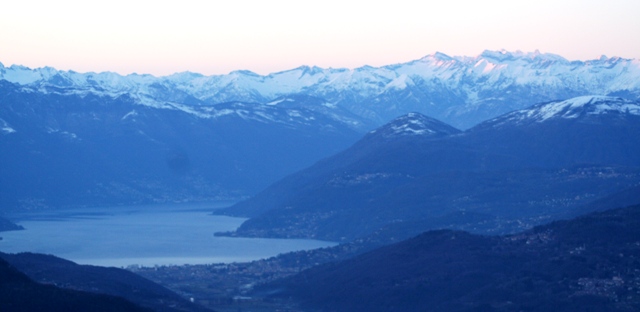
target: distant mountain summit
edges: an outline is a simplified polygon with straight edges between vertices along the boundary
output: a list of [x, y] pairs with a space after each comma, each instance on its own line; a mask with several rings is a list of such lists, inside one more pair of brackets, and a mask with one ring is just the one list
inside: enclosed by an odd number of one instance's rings
[[640, 98], [640, 60], [615, 57], [583, 61], [570, 61], [555, 54], [535, 52], [503, 51], [485, 51], [477, 56], [450, 56], [438, 52], [410, 62], [378, 67], [366, 66], [354, 69], [328, 69], [304, 66], [263, 76], [247, 71], [235, 71], [225, 75], [206, 76], [187, 72], [161, 77], [135, 74], [124, 76], [113, 73], [79, 73], [71, 71], [59, 71], [49, 67], [34, 69], [18, 66], [5, 67], [0, 63], [0, 79], [42, 92], [85, 94], [89, 92], [102, 95], [118, 96], [127, 94], [143, 105], [188, 110], [188, 106], [211, 105], [226, 102], [266, 103], [287, 95], [304, 94], [320, 98], [378, 126], [407, 113], [418, 112], [441, 120], [459, 128], [464, 129], [507, 112], [527, 107], [536, 103], [593, 94], [619, 96], [634, 100]]
[[461, 131], [449, 125], [437, 120], [418, 113], [409, 113], [409, 114], [401, 116], [381, 127], [368, 133], [369, 137], [375, 136], [391, 139], [403, 136], [444, 136], [461, 132]]
[[554, 166], [572, 164], [598, 164], [637, 165], [640, 153], [636, 135], [640, 134], [640, 100], [632, 101], [617, 97], [599, 96], [583, 96], [561, 101], [556, 101], [538, 104], [488, 120], [467, 131], [465, 140], [472, 143], [476, 148], [497, 153], [507, 153], [514, 155], [531, 165], [544, 166]]

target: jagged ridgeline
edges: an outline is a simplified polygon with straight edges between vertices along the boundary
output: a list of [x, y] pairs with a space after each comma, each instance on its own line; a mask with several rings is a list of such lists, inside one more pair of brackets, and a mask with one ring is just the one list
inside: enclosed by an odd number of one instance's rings
[[[121, 76], [114, 73], [81, 73], [60, 71], [47, 67], [33, 70], [18, 66], [5, 67], [0, 64], [0, 79], [15, 83], [38, 92], [87, 94], [92, 93], [110, 96], [131, 95], [139, 104], [197, 112], [193, 107], [236, 101], [250, 103], [269, 103], [283, 96], [302, 94], [324, 99], [333, 106], [344, 108], [360, 117], [381, 125], [400, 115], [415, 111], [436, 118], [461, 129], [466, 129], [478, 123], [507, 112], [542, 102], [592, 94], [623, 96], [635, 100], [640, 94], [640, 65], [637, 60], [624, 59], [616, 57], [585, 61], [569, 61], [558, 55], [535, 52], [531, 53], [500, 51], [486, 51], [475, 57], [452, 57], [439, 52], [411, 62], [379, 67], [367, 66], [355, 69], [326, 69], [306, 66], [262, 76], [248, 71], [236, 71], [227, 75], [207, 76], [186, 72], [163, 77], [136, 74]], [[224, 112], [213, 109], [200, 114], [213, 115]]]

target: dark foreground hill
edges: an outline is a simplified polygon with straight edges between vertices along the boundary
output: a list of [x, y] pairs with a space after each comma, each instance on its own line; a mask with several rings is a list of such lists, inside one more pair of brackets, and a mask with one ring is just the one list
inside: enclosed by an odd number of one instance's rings
[[45, 285], [34, 282], [25, 275], [17, 270], [4, 260], [0, 258], [0, 311], [25, 312], [45, 311], [54, 312], [80, 311], [111, 312], [149, 312], [153, 310], [143, 308], [132, 303], [122, 298], [102, 294], [90, 293], [81, 291], [59, 288], [53, 285]]
[[[209, 310], [189, 302], [175, 293], [155, 283], [128, 271], [121, 269], [100, 267], [84, 265], [78, 265], [70, 261], [48, 255], [30, 253], [10, 254], [0, 253], [0, 260], [5, 261], [37, 282], [54, 285], [68, 290], [55, 290], [60, 293], [71, 292], [71, 290], [92, 293], [92, 296], [97, 298], [111, 296], [125, 298], [120, 301], [127, 300], [147, 309], [160, 312], [193, 311], [204, 312]], [[94, 311], [90, 309], [71, 310], [66, 311]]]
[[444, 230], [428, 232], [403, 242], [387, 246], [342, 262], [328, 264], [307, 270], [291, 278], [261, 287], [258, 292], [269, 295], [273, 298], [293, 298], [309, 311], [639, 311], [640, 304], [640, 205], [595, 213], [569, 221], [559, 221], [524, 232], [505, 236], [481, 236], [458, 231]]
[[640, 181], [640, 104], [614, 97], [590, 96], [541, 104], [492, 119], [462, 133], [417, 113], [404, 116], [370, 133], [350, 148], [315, 165], [279, 181], [252, 198], [220, 212], [250, 218], [232, 235], [267, 237], [298, 237], [345, 241], [365, 236], [386, 227], [431, 229], [450, 228], [480, 233], [506, 233], [518, 231], [559, 218], [580, 206], [637, 185]]

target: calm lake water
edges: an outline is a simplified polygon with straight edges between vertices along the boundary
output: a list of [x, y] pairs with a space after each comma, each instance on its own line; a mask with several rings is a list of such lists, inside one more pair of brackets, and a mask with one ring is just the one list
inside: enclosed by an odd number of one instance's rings
[[242, 262], [271, 257], [284, 252], [312, 249], [336, 245], [335, 243], [315, 240], [243, 238], [215, 237], [214, 232], [235, 230], [245, 219], [210, 215], [213, 210], [220, 208], [222, 204], [173, 204], [166, 205], [90, 208], [9, 216], [13, 221], [25, 227], [24, 231], [0, 232], [0, 251], [8, 253], [25, 252], [27, 251], [54, 255], [82, 264], [123, 267], [131, 265], [141, 265], [146, 266]]

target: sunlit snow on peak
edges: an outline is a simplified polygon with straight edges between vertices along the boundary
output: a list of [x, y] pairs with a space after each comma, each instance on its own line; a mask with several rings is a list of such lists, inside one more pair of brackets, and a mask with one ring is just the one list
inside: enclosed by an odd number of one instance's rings
[[525, 122], [535, 122], [539, 123], [555, 119], [574, 119], [587, 116], [610, 114], [631, 115], [640, 115], [640, 103], [627, 100], [621, 98], [606, 96], [581, 96], [562, 101], [553, 102], [536, 105], [530, 108], [512, 112], [487, 122], [495, 127], [499, 127], [506, 124], [516, 124]]
[[[466, 127], [506, 111], [507, 107], [520, 108], [539, 102], [585, 93], [600, 94], [628, 93], [634, 97], [640, 89], [640, 61], [612, 57], [586, 61], [568, 61], [558, 55], [538, 52], [485, 51], [476, 56], [451, 56], [438, 52], [410, 62], [379, 67], [365, 66], [354, 69], [338, 69], [303, 66], [262, 76], [248, 71], [234, 71], [227, 75], [206, 76], [187, 72], [161, 77], [134, 74], [123, 76], [113, 73], [81, 73], [44, 68], [30, 69], [22, 66], [0, 67], [0, 79], [20, 85], [24, 91], [85, 96], [89, 94], [114, 97], [126, 95], [140, 104], [157, 108], [180, 109], [198, 116], [211, 117], [195, 107], [206, 106], [232, 102], [259, 103], [282, 106], [291, 106], [285, 98], [301, 93], [324, 100], [315, 106], [351, 110], [358, 106], [373, 103], [381, 107], [353, 110], [357, 116], [379, 123], [409, 111], [418, 111], [441, 119], [460, 127]], [[495, 115], [476, 117], [469, 116], [484, 106], [495, 111]], [[510, 100], [515, 92], [525, 94], [515, 103]], [[537, 96], [525, 97], [528, 89]], [[441, 108], [433, 109], [439, 100]]]
[[370, 132], [373, 135], [379, 135], [385, 138], [394, 138], [406, 136], [414, 136], [419, 135], [423, 136], [442, 135], [446, 135], [459, 132], [460, 131], [437, 120], [430, 118], [419, 113], [410, 113], [397, 118], [386, 125]]
[[613, 112], [633, 114], [636, 115], [640, 114], [640, 106], [636, 103], [617, 98], [604, 96], [582, 96], [559, 102], [551, 103], [542, 106], [537, 109], [528, 110], [527, 117], [536, 119], [542, 121], [555, 117], [570, 118], [577, 118], [583, 113], [593, 115]]

